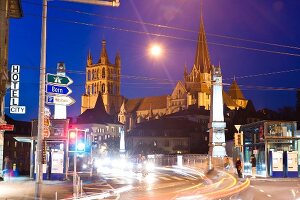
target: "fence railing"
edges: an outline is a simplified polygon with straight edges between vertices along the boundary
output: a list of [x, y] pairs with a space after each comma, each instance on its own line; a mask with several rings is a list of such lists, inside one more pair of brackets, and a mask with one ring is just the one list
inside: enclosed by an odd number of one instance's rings
[[[159, 154], [155, 155], [148, 155], [148, 160], [149, 162], [153, 162], [156, 166], [163, 166], [182, 165], [187, 166], [194, 167], [206, 170], [208, 168], [209, 162], [209, 156], [206, 154], [193, 154], [173, 155], [166, 155]], [[224, 159], [221, 157], [213, 157], [215, 158], [211, 158], [212, 166], [215, 168], [223, 169], [224, 167]], [[232, 162], [233, 161], [229, 162], [232, 163]]]

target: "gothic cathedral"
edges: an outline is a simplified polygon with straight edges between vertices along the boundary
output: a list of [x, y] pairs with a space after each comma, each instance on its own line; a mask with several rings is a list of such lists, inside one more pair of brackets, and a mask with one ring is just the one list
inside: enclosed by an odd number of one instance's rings
[[[179, 81], [176, 85], [171, 94], [131, 99], [126, 98], [120, 95], [120, 80], [121, 60], [118, 52], [115, 58], [115, 64], [110, 63], [108, 57], [106, 49], [106, 41], [102, 40], [102, 49], [98, 62], [93, 64], [92, 57], [89, 51], [87, 60], [86, 75], [85, 93], [82, 97], [81, 114], [87, 109], [94, 109], [99, 92], [102, 96], [103, 102], [107, 113], [118, 117], [119, 122], [125, 125], [125, 130], [127, 131], [132, 129], [139, 123], [146, 120], [157, 119], [165, 115], [177, 112], [181, 110], [187, 109], [191, 106], [195, 106], [210, 110], [211, 103], [212, 71], [213, 66], [211, 65], [202, 14], [201, 16], [200, 25], [194, 63], [189, 74], [186, 66], [184, 66], [183, 80]], [[223, 102], [228, 108], [232, 110], [246, 107], [248, 100], [245, 98], [235, 80], [234, 80], [228, 92], [222, 91]]]

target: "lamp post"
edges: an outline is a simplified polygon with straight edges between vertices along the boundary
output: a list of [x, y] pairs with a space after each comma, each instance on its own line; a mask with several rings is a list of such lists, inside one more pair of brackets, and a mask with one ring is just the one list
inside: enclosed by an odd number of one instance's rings
[[[36, 170], [35, 195], [35, 199], [41, 199], [42, 197], [41, 189], [42, 183], [43, 177], [42, 179], [43, 174], [42, 151], [42, 142], [44, 138], [43, 136], [44, 128], [45, 101], [45, 84], [46, 62], [46, 39], [47, 17], [47, 0], [43, 0], [42, 20], [41, 43], [41, 49], [40, 72], [40, 78], [39, 99], [38, 122], [38, 135], [37, 139], [36, 158], [36, 166], [37, 164]], [[80, 3], [84, 3], [97, 5], [117, 7], [120, 5], [120, 0], [61, 0], [66, 1]]]

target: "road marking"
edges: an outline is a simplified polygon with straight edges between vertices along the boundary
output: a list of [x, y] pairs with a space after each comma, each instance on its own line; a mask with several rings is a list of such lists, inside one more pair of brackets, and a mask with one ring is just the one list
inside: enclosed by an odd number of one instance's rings
[[165, 180], [170, 181], [171, 179], [166, 177], [160, 176], [161, 177], [156, 177], [163, 180]]
[[180, 180], [184, 180], [184, 179], [174, 176], [172, 176], [172, 179], [178, 180], [182, 181]]

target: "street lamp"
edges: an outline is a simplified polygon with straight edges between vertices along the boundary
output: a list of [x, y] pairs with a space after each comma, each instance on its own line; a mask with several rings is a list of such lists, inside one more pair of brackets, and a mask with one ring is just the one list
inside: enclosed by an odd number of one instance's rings
[[[37, 171], [36, 171], [35, 194], [35, 199], [39, 199], [43, 196], [41, 194], [42, 178], [43, 174], [42, 157], [42, 145], [44, 129], [44, 125], [45, 103], [45, 85], [46, 63], [46, 40], [47, 6], [47, 0], [43, 0], [42, 22], [41, 41], [41, 49], [40, 72], [40, 77], [39, 100], [38, 123], [38, 135], [37, 139], [36, 158]], [[80, 3], [84, 3], [98, 5], [118, 7], [120, 4], [120, 0], [60, 0], [62, 1], [66, 1]]]
[[149, 49], [150, 56], [151, 55], [155, 57], [157, 57], [161, 56], [162, 52], [162, 50], [161, 46], [157, 44], [153, 44]]

